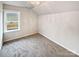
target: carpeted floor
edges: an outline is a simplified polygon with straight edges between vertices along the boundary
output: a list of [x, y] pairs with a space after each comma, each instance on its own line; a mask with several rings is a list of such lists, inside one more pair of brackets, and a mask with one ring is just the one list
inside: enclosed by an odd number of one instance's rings
[[0, 56], [3, 57], [76, 57], [78, 56], [74, 54], [69, 51], [68, 51], [62, 47], [51, 41], [43, 36], [39, 34], [35, 34], [35, 35], [30, 36], [18, 39], [14, 41], [6, 42], [3, 47], [1, 51], [0, 49]]

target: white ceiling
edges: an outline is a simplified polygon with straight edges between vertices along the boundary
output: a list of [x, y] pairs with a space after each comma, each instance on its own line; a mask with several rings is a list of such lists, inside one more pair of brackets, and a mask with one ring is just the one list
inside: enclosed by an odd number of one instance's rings
[[31, 5], [28, 1], [4, 1], [6, 2], [2, 2], [5, 4], [17, 6], [29, 8], [33, 8], [35, 6]]
[[25, 7], [29, 8], [33, 10], [39, 15], [43, 14], [56, 13], [63, 12], [72, 11], [76, 10], [77, 12], [79, 9], [79, 1], [47, 1], [40, 3], [42, 4], [38, 6], [34, 8], [33, 9], [34, 6], [30, 4], [26, 1], [27, 2], [23, 1], [18, 1], [20, 2], [3, 2], [6, 4], [18, 6]]
[[79, 9], [79, 2], [69, 2], [65, 1], [64, 2], [62, 1], [61, 1], [57, 2], [59, 1], [55, 2], [57, 1], [54, 1], [50, 2], [46, 2], [39, 6], [40, 7], [33, 8], [33, 10], [39, 14], [43, 14], [56, 13], [63, 12], [74, 11], [74, 10], [78, 11]]

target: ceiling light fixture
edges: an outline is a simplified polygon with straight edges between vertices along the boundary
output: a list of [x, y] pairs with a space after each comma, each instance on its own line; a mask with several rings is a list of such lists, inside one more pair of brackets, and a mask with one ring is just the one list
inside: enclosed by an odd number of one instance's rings
[[42, 3], [39, 1], [30, 1], [30, 4], [34, 6], [35, 7], [40, 5]]

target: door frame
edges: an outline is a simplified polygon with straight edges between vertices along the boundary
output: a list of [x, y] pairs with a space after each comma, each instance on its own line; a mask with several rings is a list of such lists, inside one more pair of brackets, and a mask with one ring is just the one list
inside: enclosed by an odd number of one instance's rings
[[0, 18], [1, 18], [0, 21], [0, 50], [2, 48], [3, 42], [3, 30], [4, 32], [3, 27], [4, 23], [3, 25], [4, 21], [3, 23], [3, 4], [4, 3], [0, 2], [0, 9], [1, 7], [0, 13], [1, 11]]

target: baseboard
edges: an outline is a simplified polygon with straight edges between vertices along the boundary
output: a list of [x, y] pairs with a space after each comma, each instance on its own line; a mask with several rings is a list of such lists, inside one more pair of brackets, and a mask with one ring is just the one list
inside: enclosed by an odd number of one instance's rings
[[2, 43], [0, 43], [0, 51], [2, 48]]
[[41, 33], [38, 34], [40, 34], [52, 41], [66, 49], [71, 52], [79, 56], [79, 53], [76, 52], [68, 48], [56, 41], [51, 39], [52, 38], [48, 37], [45, 35]]
[[18, 39], [28, 36], [30, 36], [38, 33], [30, 33], [32, 34], [28, 34], [24, 36], [18, 37], [14, 39], [6, 40], [2, 43], [4, 43], [17, 40]]

